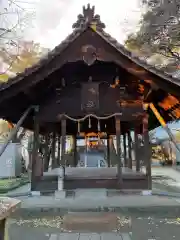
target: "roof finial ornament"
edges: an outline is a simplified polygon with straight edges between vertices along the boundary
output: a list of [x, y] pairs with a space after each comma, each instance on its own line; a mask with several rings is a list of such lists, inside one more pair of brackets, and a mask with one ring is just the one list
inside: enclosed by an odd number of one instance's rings
[[78, 29], [86, 27], [88, 24], [88, 26], [92, 26], [93, 29], [98, 29], [96, 30], [101, 31], [105, 28], [105, 24], [101, 22], [100, 17], [99, 15], [95, 14], [95, 6], [93, 6], [91, 7], [89, 3], [86, 8], [84, 5], [83, 8], [83, 14], [79, 14], [77, 20], [72, 26], [73, 29]]

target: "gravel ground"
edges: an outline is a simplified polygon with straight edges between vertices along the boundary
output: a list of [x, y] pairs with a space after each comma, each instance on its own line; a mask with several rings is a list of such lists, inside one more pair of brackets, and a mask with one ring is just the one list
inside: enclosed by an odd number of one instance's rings
[[[9, 227], [9, 239], [12, 240], [30, 240], [34, 239], [43, 240], [47, 239], [50, 240], [77, 240], [75, 239], [82, 240], [110, 240], [108, 239], [115, 240], [133, 240], [170, 240], [179, 239], [180, 220], [180, 216], [176, 216], [167, 218], [161, 217], [160, 211], [156, 217], [145, 217], [139, 213], [139, 216], [127, 217], [122, 214], [110, 213], [106, 213], [104, 216], [100, 213], [87, 213], [82, 216], [82, 213], [74, 213], [74, 218], [70, 213], [63, 216], [54, 216], [46, 214], [38, 218], [38, 216], [30, 217], [22, 217], [20, 216], [15, 218], [9, 219], [8, 223]], [[106, 224], [110, 226], [108, 229]], [[73, 223], [73, 218], [76, 220]], [[93, 226], [93, 220], [95, 224]], [[82, 225], [78, 225], [79, 222]]]
[[139, 239], [148, 240], [172, 240], [179, 239], [180, 227], [180, 218], [150, 218], [152, 217], [147, 218], [137, 217], [138, 218], [132, 220], [132, 230], [133, 240], [141, 240]]

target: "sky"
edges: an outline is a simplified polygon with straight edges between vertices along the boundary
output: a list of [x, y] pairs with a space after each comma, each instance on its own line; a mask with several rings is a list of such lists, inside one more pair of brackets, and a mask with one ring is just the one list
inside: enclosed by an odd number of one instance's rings
[[[12, 8], [17, 8], [18, 5], [20, 8], [25, 9], [28, 13], [34, 12], [33, 19], [30, 13], [28, 18], [24, 33], [24, 38], [28, 40], [32, 40], [40, 43], [44, 47], [52, 49], [62, 41], [66, 36], [72, 32], [72, 25], [77, 19], [77, 15], [82, 13], [82, 6], [88, 4], [95, 5], [95, 13], [101, 15], [101, 21], [106, 24], [106, 31], [119, 41], [121, 43], [123, 43], [129, 33], [137, 31], [139, 26], [139, 21], [141, 18], [143, 10], [141, 3], [140, 5], [141, 0], [114, 0], [112, 1], [96, 0], [31, 0], [13, 0], [17, 4]], [[166, 137], [167, 135], [163, 129], [159, 128], [156, 132], [158, 137]], [[8, 5], [8, 0], [0, 0], [0, 10]], [[175, 123], [169, 126], [172, 128], [180, 128], [180, 123]], [[11, 16], [12, 22], [16, 20]], [[24, 15], [25, 11], [22, 11]]]
[[110, 33], [114, 37], [121, 42], [125, 39], [128, 33], [134, 31], [138, 24], [141, 15], [141, 11], [140, 7], [139, 0], [127, 0], [125, 1], [113, 0], [113, 5], [111, 1], [95, 0], [50, 0], [26, 0], [26, 2], [30, 2], [26, 6], [34, 6], [36, 14], [35, 25], [33, 29], [29, 29], [27, 34], [28, 38], [32, 38], [37, 41], [41, 43], [44, 47], [52, 48], [59, 44], [72, 30], [72, 25], [76, 20], [78, 14], [82, 13], [82, 6], [88, 4], [95, 5], [95, 12], [101, 16], [101, 20], [106, 24], [106, 31]]

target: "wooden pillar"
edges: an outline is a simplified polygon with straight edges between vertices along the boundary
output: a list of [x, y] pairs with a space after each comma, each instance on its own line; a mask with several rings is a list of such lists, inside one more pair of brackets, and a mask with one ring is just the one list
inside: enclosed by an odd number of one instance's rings
[[123, 140], [124, 154], [124, 166], [127, 167], [128, 166], [127, 161], [127, 155], [126, 142], [126, 133], [124, 133], [123, 136]]
[[73, 135], [73, 166], [76, 167], [77, 165], [78, 160], [77, 157], [77, 142], [76, 135]]
[[38, 181], [36, 172], [37, 166], [38, 157], [39, 143], [39, 125], [38, 116], [37, 116], [39, 112], [39, 106], [36, 106], [34, 111], [34, 134], [33, 143], [32, 160], [32, 165], [31, 182], [31, 191], [34, 191], [36, 187], [37, 181], [37, 179]]
[[52, 142], [52, 151], [51, 155], [52, 159], [52, 169], [57, 168], [57, 160], [55, 155], [56, 147], [56, 133], [54, 129], [53, 133]]
[[116, 125], [115, 123], [116, 129], [116, 137], [117, 153], [117, 166], [118, 178], [118, 182], [120, 185], [121, 188], [122, 186], [122, 170], [121, 155], [121, 143], [120, 139], [121, 135], [121, 126], [120, 119], [121, 118], [117, 117], [115, 119]]
[[60, 166], [61, 154], [61, 137], [59, 133], [58, 136], [58, 148], [57, 152], [58, 150], [57, 155], [57, 160], [58, 168]]
[[111, 164], [110, 157], [110, 136], [111, 135], [107, 134], [107, 163], [109, 168]]
[[49, 139], [50, 141], [49, 137], [49, 134], [48, 131], [45, 135], [45, 146], [44, 161], [44, 171], [48, 171], [49, 165], [49, 141], [50, 143]]
[[128, 168], [132, 169], [132, 146], [130, 132], [129, 130], [127, 134], [128, 136]]
[[139, 145], [138, 130], [138, 126], [136, 126], [135, 129], [134, 133], [135, 139], [135, 149], [134, 147], [135, 155], [136, 167], [136, 171], [139, 172], [140, 170], [140, 162], [139, 149]]
[[61, 122], [61, 164], [64, 168], [65, 166], [65, 160], [66, 144], [66, 119], [62, 119]]
[[152, 183], [151, 166], [151, 156], [152, 152], [151, 151], [151, 147], [149, 141], [148, 123], [148, 116], [149, 118], [148, 114], [145, 114], [144, 118], [143, 119], [143, 129], [144, 145], [144, 150], [145, 154], [144, 154], [146, 166], [146, 174], [148, 178], [148, 189], [151, 190], [152, 188]]

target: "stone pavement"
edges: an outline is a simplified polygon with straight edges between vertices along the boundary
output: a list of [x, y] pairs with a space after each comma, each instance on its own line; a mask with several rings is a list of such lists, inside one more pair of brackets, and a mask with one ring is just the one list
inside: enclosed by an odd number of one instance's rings
[[41, 231], [36, 231], [32, 228], [27, 229], [25, 228], [21, 228], [21, 232], [17, 231], [18, 230], [14, 227], [13, 229], [12, 226], [9, 232], [9, 240], [20, 240], [18, 239], [27, 240], [37, 239], [40, 240], [132, 240], [131, 235], [132, 234], [126, 233], [110, 233], [106, 232], [100, 233], [48, 233], [48, 231], [44, 231], [40, 232]]
[[125, 207], [128, 208], [153, 207], [159, 207], [157, 206], [166, 207], [180, 207], [180, 203], [176, 199], [164, 197], [154, 196], [144, 196], [128, 195], [126, 196], [120, 196], [108, 197], [104, 198], [98, 197], [99, 198], [94, 197], [82, 198], [84, 197], [70, 198], [65, 198], [59, 199], [51, 196], [47, 196], [22, 197], [18, 198], [22, 201], [21, 206], [22, 209], [28, 209], [49, 208], [72, 209], [76, 209], [81, 210], [85, 209], [110, 208], [121, 208]]
[[177, 171], [171, 167], [166, 167], [166, 166], [164, 167], [152, 168], [152, 176], [167, 176], [174, 179], [175, 180], [179, 183], [179, 187], [180, 185], [180, 172], [178, 171]]
[[56, 234], [51, 234], [49, 240], [111, 240], [130, 240], [132, 239], [129, 234], [125, 233], [122, 234], [118, 233], [100, 233], [102, 234], [96, 233], [62, 233], [58, 235]]

